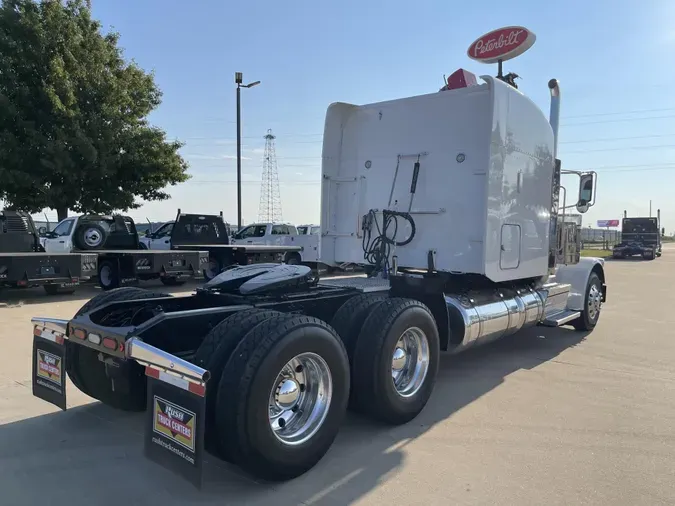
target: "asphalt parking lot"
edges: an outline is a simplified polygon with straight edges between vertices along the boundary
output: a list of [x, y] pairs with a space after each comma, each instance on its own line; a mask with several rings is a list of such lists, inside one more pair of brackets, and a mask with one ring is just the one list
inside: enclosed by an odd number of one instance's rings
[[608, 297], [598, 327], [588, 336], [569, 329], [538, 328], [460, 356], [443, 358], [435, 392], [425, 411], [410, 424], [395, 428], [382, 427], [350, 415], [333, 448], [317, 467], [296, 481], [280, 484], [258, 483], [217, 459], [207, 455], [204, 489], [200, 492], [143, 457], [142, 416], [113, 411], [69, 386], [69, 410], [65, 413], [31, 396], [31, 316], [69, 317], [96, 291], [84, 290], [73, 296], [50, 299], [38, 290], [12, 295], [0, 309], [0, 505], [136, 505], [233, 504], [286, 506], [299, 504], [508, 505], [542, 504], [655, 505], [675, 504], [675, 293], [675, 249], [664, 249], [664, 256], [654, 261], [607, 261]]

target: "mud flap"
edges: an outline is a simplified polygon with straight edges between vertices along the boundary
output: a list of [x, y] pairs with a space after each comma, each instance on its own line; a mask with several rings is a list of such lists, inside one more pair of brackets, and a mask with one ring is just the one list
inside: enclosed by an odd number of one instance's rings
[[148, 383], [147, 413], [145, 431], [145, 456], [151, 460], [185, 478], [198, 488], [202, 488], [202, 479], [204, 444], [205, 385], [193, 383], [174, 375], [146, 366], [146, 372]]
[[66, 407], [66, 386], [65, 347], [62, 336], [60, 339], [52, 333], [42, 331], [45, 338], [34, 334], [32, 360], [32, 389], [33, 395], [54, 405], [65, 411]]

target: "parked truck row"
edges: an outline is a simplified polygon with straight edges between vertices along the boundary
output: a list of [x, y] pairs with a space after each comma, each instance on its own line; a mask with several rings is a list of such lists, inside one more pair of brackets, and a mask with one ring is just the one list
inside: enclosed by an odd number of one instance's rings
[[[205, 450], [237, 465], [258, 477], [285, 480], [301, 475], [321, 460], [333, 443], [348, 408], [388, 425], [410, 423], [424, 408], [433, 393], [441, 351], [457, 353], [534, 326], [567, 326], [588, 333], [597, 326], [607, 291], [603, 259], [581, 258], [578, 226], [559, 217], [568, 207], [584, 214], [595, 202], [596, 173], [563, 170], [557, 151], [561, 89], [555, 79], [549, 81], [551, 104], [549, 118], [514, 85], [512, 74], [502, 75], [501, 62], [521, 53], [533, 44], [535, 36], [524, 27], [508, 27], [485, 35], [472, 44], [467, 54], [476, 60], [499, 62], [499, 75], [479, 78], [460, 68], [439, 92], [364, 105], [333, 103], [327, 109], [323, 137], [320, 260], [329, 265], [351, 263], [370, 268], [372, 275], [317, 280], [308, 266], [268, 263], [235, 267], [219, 273], [191, 295], [175, 296], [128, 286], [97, 295], [69, 319], [33, 317], [33, 394], [66, 410], [66, 375], [78, 389], [116, 409], [145, 412], [145, 454], [200, 486]], [[561, 191], [561, 174], [577, 176], [580, 187]], [[190, 245], [207, 251], [211, 240]], [[230, 254], [214, 247], [208, 255]], [[184, 222], [192, 227], [200, 221], [196, 218]]]
[[[297, 245], [281, 246], [254, 244], [231, 244], [227, 227], [221, 216], [185, 214], [179, 211], [175, 221], [164, 225], [156, 234], [140, 237], [133, 219], [122, 215], [91, 215], [75, 216], [64, 219], [51, 231], [39, 234], [29, 214], [5, 210], [0, 216], [0, 250], [2, 257], [0, 265], [0, 286], [12, 288], [43, 286], [48, 294], [71, 293], [83, 282], [94, 280], [105, 290], [134, 285], [147, 280], [159, 279], [166, 286], [182, 285], [188, 279], [211, 279], [228, 266], [267, 262], [282, 262], [291, 254], [302, 251], [302, 247]], [[157, 247], [158, 242], [167, 247]]]

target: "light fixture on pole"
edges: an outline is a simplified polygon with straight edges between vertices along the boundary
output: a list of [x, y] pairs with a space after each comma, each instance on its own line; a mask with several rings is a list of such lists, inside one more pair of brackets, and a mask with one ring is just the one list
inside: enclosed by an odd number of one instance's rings
[[242, 225], [242, 207], [241, 184], [241, 107], [240, 92], [241, 88], [251, 88], [261, 83], [258, 80], [245, 85], [243, 83], [243, 72], [235, 72], [235, 83], [237, 84], [236, 93], [236, 112], [237, 134], [237, 219], [238, 229], [241, 229]]

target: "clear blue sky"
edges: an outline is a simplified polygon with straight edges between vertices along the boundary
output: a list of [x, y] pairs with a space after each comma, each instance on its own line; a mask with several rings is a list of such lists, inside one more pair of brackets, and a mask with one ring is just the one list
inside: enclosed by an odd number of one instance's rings
[[182, 151], [191, 164], [192, 181], [171, 189], [171, 201], [148, 204], [130, 214], [138, 219], [170, 220], [179, 206], [185, 211], [217, 212], [222, 209], [230, 222], [236, 222], [234, 71], [243, 71], [245, 81], [262, 80], [261, 86], [243, 91], [244, 221], [257, 219], [264, 135], [269, 127], [276, 136], [284, 220], [296, 222], [318, 222], [321, 139], [325, 109], [333, 101], [365, 103], [437, 91], [444, 75], [462, 67], [477, 74], [494, 74], [497, 68], [470, 61], [465, 49], [477, 36], [498, 27], [516, 24], [528, 27], [538, 35], [535, 45], [525, 54], [505, 64], [505, 70], [520, 74], [519, 88], [548, 112], [548, 79], [558, 77], [563, 91], [560, 154], [565, 168], [595, 169], [599, 172], [598, 203], [584, 218], [585, 225], [597, 219], [619, 218], [624, 208], [632, 215], [646, 215], [651, 197], [669, 232], [675, 231], [675, 202], [671, 199], [675, 178], [675, 98], [671, 90], [675, 65], [669, 64], [675, 47], [675, 1], [659, 0], [618, 2], [609, 0], [550, 2], [541, 0], [462, 2], [416, 0], [358, 1], [229, 2], [212, 0], [92, 0], [94, 14], [106, 27], [119, 31], [126, 56], [156, 74], [156, 80], [164, 93], [163, 102], [151, 120], [187, 144]]

